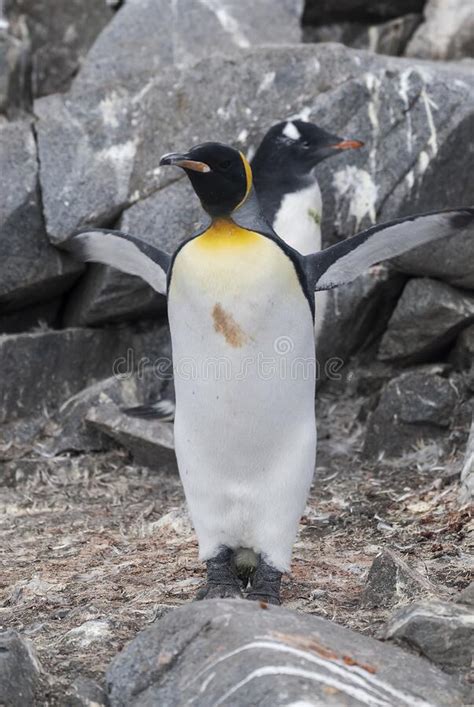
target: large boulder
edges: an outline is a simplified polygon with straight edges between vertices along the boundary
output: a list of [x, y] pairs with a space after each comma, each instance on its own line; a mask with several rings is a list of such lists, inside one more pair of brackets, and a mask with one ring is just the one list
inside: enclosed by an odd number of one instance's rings
[[0, 313], [50, 299], [70, 286], [83, 267], [50, 245], [46, 235], [42, 213], [38, 179], [38, 166], [35, 141], [31, 125], [27, 122], [20, 121], [13, 123], [0, 123]]
[[32, 61], [32, 90], [36, 97], [67, 90], [73, 78], [96, 37], [113, 16], [113, 11], [106, 0], [29, 0], [6, 0], [6, 14], [14, 29], [23, 23], [27, 26], [31, 43]]
[[428, 244], [414, 249], [393, 260], [392, 264], [402, 272], [412, 275], [439, 279], [459, 288], [474, 289], [474, 233], [468, 229], [461, 233], [438, 241], [434, 244]]
[[423, 279], [413, 278], [407, 283], [399, 300], [381, 342], [378, 355], [380, 360], [387, 361], [418, 362], [429, 361], [451, 344], [460, 332], [474, 320], [474, 294], [456, 289], [444, 283], [427, 278]]
[[107, 673], [110, 707], [142, 707], [159, 704], [174, 707], [191, 702], [198, 707], [209, 705], [260, 705], [264, 707], [290, 705], [314, 705], [358, 707], [364, 705], [461, 705], [465, 691], [455, 680], [427, 662], [397, 648], [344, 628], [326, 619], [241, 600], [210, 600], [178, 608], [140, 633], [113, 661]]
[[441, 60], [458, 59], [464, 57], [474, 57], [474, 14], [471, 0], [428, 0], [424, 10], [425, 19], [413, 36], [406, 49], [406, 56]]
[[253, 45], [297, 43], [300, 39], [301, 31], [299, 22], [302, 9], [302, 0], [261, 0], [257, 3], [251, 0], [127, 0], [108, 27], [104, 30], [91, 50], [75, 83], [77, 89], [94, 88], [104, 84], [116, 87], [121, 84], [141, 86], [160, 73], [164, 67], [175, 65], [182, 68], [187, 68], [199, 59], [207, 59], [210, 53], [233, 54], [239, 55], [245, 49]]
[[37, 703], [37, 691], [40, 684], [40, 677], [41, 669], [31, 643], [20, 636], [15, 630], [1, 630], [0, 635], [0, 704], [10, 707], [34, 707]]
[[382, 390], [377, 408], [371, 413], [368, 421], [364, 449], [364, 455], [370, 458], [376, 458], [382, 453], [389, 457], [396, 457], [408, 451], [421, 442], [434, 439], [440, 442], [446, 442], [449, 436], [448, 429], [452, 421], [456, 406], [460, 401], [460, 394], [450, 380], [442, 377], [435, 372], [420, 370], [414, 370], [402, 374], [392, 379]]
[[391, 639], [415, 649], [445, 670], [452, 672], [459, 670], [468, 671], [471, 667], [474, 654], [474, 624], [471, 607], [459, 603], [437, 602], [433, 601], [413, 604], [396, 612], [387, 624], [384, 633], [385, 638]]
[[[366, 149], [345, 157], [323, 163], [318, 169], [325, 203], [323, 228], [327, 242], [349, 235], [361, 227], [405, 213], [471, 202], [469, 183], [463, 176], [471, 170], [473, 157], [466, 148], [473, 120], [474, 77], [468, 66], [421, 63], [352, 51], [340, 45], [305, 45], [240, 51], [239, 60], [215, 55], [186, 70], [166, 69], [140, 87], [127, 83], [82, 91], [78, 85], [68, 96], [53, 96], [36, 101], [43, 199], [48, 232], [53, 242], [60, 243], [75, 229], [89, 223], [110, 225], [123, 209], [177, 179], [173, 170], [158, 168], [160, 156], [167, 151], [184, 148], [206, 139], [230, 141], [244, 149], [256, 146], [265, 131], [275, 122], [291, 114], [302, 114], [339, 134], [353, 135], [366, 141]], [[169, 242], [169, 235], [160, 235], [164, 242]]]
[[161, 326], [154, 326], [142, 332], [129, 328], [47, 330], [22, 334], [0, 335], [0, 422], [32, 415], [54, 408], [85, 387], [101, 379], [111, 376], [132, 376], [134, 371], [155, 361], [161, 362], [160, 354], [163, 350], [163, 336], [167, 330]]

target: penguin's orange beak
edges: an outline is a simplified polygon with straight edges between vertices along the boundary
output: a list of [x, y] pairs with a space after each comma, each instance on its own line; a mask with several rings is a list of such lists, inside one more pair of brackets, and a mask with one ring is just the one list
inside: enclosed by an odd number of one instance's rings
[[333, 149], [340, 150], [356, 149], [360, 148], [364, 146], [364, 142], [357, 140], [349, 139], [345, 139], [331, 146]]

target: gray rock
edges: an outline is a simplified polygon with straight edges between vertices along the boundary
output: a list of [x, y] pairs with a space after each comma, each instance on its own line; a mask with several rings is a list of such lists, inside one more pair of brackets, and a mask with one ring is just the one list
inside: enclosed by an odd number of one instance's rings
[[417, 649], [421, 654], [447, 671], [466, 670], [470, 669], [474, 653], [474, 624], [471, 607], [459, 604], [440, 602], [420, 602], [401, 609], [395, 613], [386, 626], [384, 637]]
[[0, 313], [50, 299], [70, 286], [83, 267], [50, 245], [46, 236], [42, 215], [38, 181], [38, 167], [35, 141], [31, 126], [28, 122], [0, 123], [0, 187], [2, 195], [0, 202]]
[[[103, 266], [96, 265], [88, 269], [78, 285], [70, 294], [65, 311], [65, 322], [70, 326], [92, 324], [127, 319], [164, 312], [166, 307], [165, 299], [156, 293], [140, 279]], [[121, 230], [137, 235], [170, 253], [174, 251], [180, 243], [192, 234], [199, 225], [203, 213], [187, 179], [181, 179], [139, 202], [125, 211], [118, 225]]]
[[0, 114], [5, 114], [10, 117], [15, 117], [18, 112], [27, 110], [31, 108], [31, 99], [29, 81], [29, 44], [26, 29], [18, 27], [24, 31], [18, 37], [13, 35], [9, 30], [9, 24], [6, 18], [2, 16], [1, 7], [0, 8]]
[[474, 580], [469, 585], [462, 590], [455, 599], [456, 603], [466, 604], [474, 607]]
[[442, 60], [455, 59], [474, 56], [474, 14], [472, 10], [472, 4], [470, 0], [428, 0], [424, 9], [425, 20], [420, 26], [408, 45], [406, 51], [406, 56]]
[[464, 370], [472, 368], [474, 365], [474, 324], [467, 327], [460, 333], [450, 354], [450, 361], [459, 369]]
[[39, 686], [41, 669], [30, 642], [20, 636], [16, 631], [9, 630], [0, 631], [0, 704], [10, 707], [34, 707], [37, 703], [35, 695]]
[[425, 705], [462, 705], [464, 690], [455, 680], [428, 663], [395, 647], [351, 631], [328, 620], [275, 607], [263, 608], [259, 603], [240, 600], [211, 600], [180, 607], [143, 631], [114, 659], [107, 673], [110, 704], [114, 707], [143, 707], [157, 704], [176, 707], [192, 700], [196, 707], [211, 705], [258, 705], [264, 707], [302, 704], [331, 706], [342, 705], [410, 705], [420, 703], [421, 694]]
[[473, 419], [469, 436], [466, 446], [463, 465], [460, 478], [461, 486], [459, 494], [461, 504], [468, 504], [474, 500], [474, 419]]
[[393, 273], [382, 265], [371, 269], [348, 285], [329, 291], [323, 324], [317, 343], [318, 379], [339, 379], [342, 369], [357, 350], [375, 340], [384, 330], [405, 282], [405, 278]]
[[436, 278], [460, 288], [474, 289], [474, 232], [466, 231], [449, 238], [438, 241], [428, 247], [424, 246], [415, 249], [393, 260], [392, 264], [402, 272], [412, 275]]
[[449, 439], [449, 425], [451, 424], [456, 405], [460, 400], [459, 394], [450, 381], [438, 375], [421, 370], [406, 372], [391, 380], [382, 390], [377, 407], [369, 417], [363, 452], [366, 457], [374, 458], [383, 453], [386, 457], [396, 457], [410, 450], [421, 441], [435, 440], [441, 444]]
[[14, 28], [20, 23], [26, 21], [31, 41], [32, 59], [32, 89], [36, 97], [67, 90], [72, 80], [96, 37], [113, 16], [113, 12], [105, 0], [69, 0], [65, 3], [61, 0], [6, 0], [6, 14]]
[[369, 571], [361, 602], [366, 608], [385, 607], [412, 599], [427, 595], [440, 596], [440, 590], [418, 571], [410, 567], [401, 556], [401, 555], [393, 550], [386, 548], [375, 558]]
[[150, 78], [156, 76], [164, 67], [175, 66], [186, 69], [200, 59], [207, 59], [210, 52], [218, 54], [240, 54], [242, 50], [253, 45], [268, 44], [289, 44], [299, 42], [301, 33], [299, 21], [303, 0], [262, 0], [258, 3], [248, 0], [158, 0], [130, 0], [123, 5], [110, 24], [103, 32], [90, 52], [75, 83], [76, 90], [105, 85], [118, 86], [122, 84], [141, 86]]
[[369, 19], [373, 21], [402, 16], [414, 12], [421, 12], [426, 0], [384, 0], [336, 0], [306, 0], [303, 18], [303, 24], [321, 24], [328, 21], [347, 20], [358, 20]]
[[143, 400], [145, 396], [157, 397], [164, 384], [163, 378], [159, 377], [153, 369], [148, 369], [138, 374], [121, 378], [115, 376], [98, 382], [82, 390], [67, 401], [61, 406], [56, 415], [57, 426], [52, 437], [40, 445], [43, 450], [49, 454], [58, 454], [65, 451], [98, 451], [110, 448], [111, 442], [109, 436], [105, 436], [94, 427], [86, 424], [85, 419], [92, 409], [113, 403], [120, 407], [128, 407], [136, 405]]
[[121, 412], [119, 408], [113, 404], [108, 404], [90, 410], [86, 417], [86, 422], [102, 433], [111, 437], [124, 447], [129, 450], [135, 463], [141, 466], [146, 466], [150, 468], [171, 473], [177, 473], [177, 464], [174, 449], [174, 438], [172, 425], [153, 420], [147, 420], [130, 417]]
[[[164, 70], [139, 88], [125, 84], [104, 87], [81, 93], [78, 87], [67, 96], [52, 96], [36, 102], [44, 208], [49, 236], [57, 244], [78, 227], [90, 223], [110, 225], [124, 207], [155, 192], [176, 178], [173, 170], [158, 169], [160, 155], [168, 151], [186, 147], [208, 138], [230, 141], [244, 149], [256, 146], [266, 130], [277, 120], [298, 112], [339, 134], [353, 135], [366, 141], [366, 149], [318, 167], [325, 206], [323, 228], [327, 244], [374, 222], [407, 213], [471, 202], [470, 184], [463, 176], [473, 170], [471, 153], [466, 149], [472, 131], [474, 83], [472, 72], [461, 64], [417, 64], [407, 60], [352, 51], [340, 45], [303, 45], [241, 51], [239, 61], [215, 55], [187, 70]], [[158, 236], [169, 243], [170, 235]], [[238, 102], [234, 87], [240, 86]]]
[[163, 338], [167, 333], [167, 329], [158, 325], [141, 332], [131, 328], [87, 329], [70, 329], [0, 336], [0, 369], [2, 373], [0, 380], [0, 422], [34, 415], [57, 406], [85, 387], [112, 374], [126, 378], [132, 375], [134, 370], [142, 370], [156, 361], [157, 367], [163, 366], [165, 360], [169, 361], [169, 353], [163, 347]]
[[474, 294], [457, 290], [449, 285], [435, 280], [414, 278], [407, 283], [399, 300], [381, 342], [378, 355], [379, 359], [384, 361], [421, 362], [430, 360], [449, 346], [463, 328], [467, 327], [474, 319]]
[[367, 50], [381, 54], [397, 56], [402, 54], [409, 40], [423, 18], [420, 14], [412, 13], [377, 24], [368, 24], [360, 22], [343, 22], [313, 26], [309, 26], [304, 29], [304, 42], [338, 42], [354, 48]]
[[81, 676], [74, 681], [66, 694], [66, 698], [68, 707], [106, 707], [108, 704], [108, 699], [104, 690], [93, 680]]

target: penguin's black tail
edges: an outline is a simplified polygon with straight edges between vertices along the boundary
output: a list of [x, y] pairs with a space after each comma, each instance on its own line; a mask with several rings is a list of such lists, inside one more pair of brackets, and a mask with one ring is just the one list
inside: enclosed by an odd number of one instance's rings
[[175, 410], [175, 404], [172, 400], [166, 399], [161, 399], [153, 403], [126, 408], [122, 408], [122, 412], [129, 416], [147, 419], [156, 419], [165, 422], [170, 422], [174, 420]]
[[258, 556], [252, 549], [246, 548], [238, 548], [234, 554], [234, 562], [237, 575], [243, 582], [245, 587], [247, 586], [254, 573], [257, 566]]

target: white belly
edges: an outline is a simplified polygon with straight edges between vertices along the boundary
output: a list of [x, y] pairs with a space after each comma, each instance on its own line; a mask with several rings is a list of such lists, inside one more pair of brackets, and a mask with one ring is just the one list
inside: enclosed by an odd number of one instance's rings
[[[304, 255], [320, 251], [322, 246], [321, 234], [322, 200], [319, 184], [315, 181], [310, 186], [300, 191], [288, 194], [283, 199], [273, 223], [273, 229], [284, 241]], [[327, 291], [315, 293], [315, 319], [314, 328], [316, 340], [321, 330], [327, 301]]]
[[201, 559], [212, 557], [221, 545], [250, 548], [265, 555], [280, 570], [288, 569], [294, 540], [314, 470], [316, 442], [314, 407], [315, 379], [314, 343], [311, 313], [292, 264], [279, 247], [265, 237], [251, 235], [251, 241], [243, 245], [224, 248], [204, 246], [197, 238], [184, 247], [175, 260], [168, 299], [176, 388], [175, 442], [180, 473], [199, 542]]

